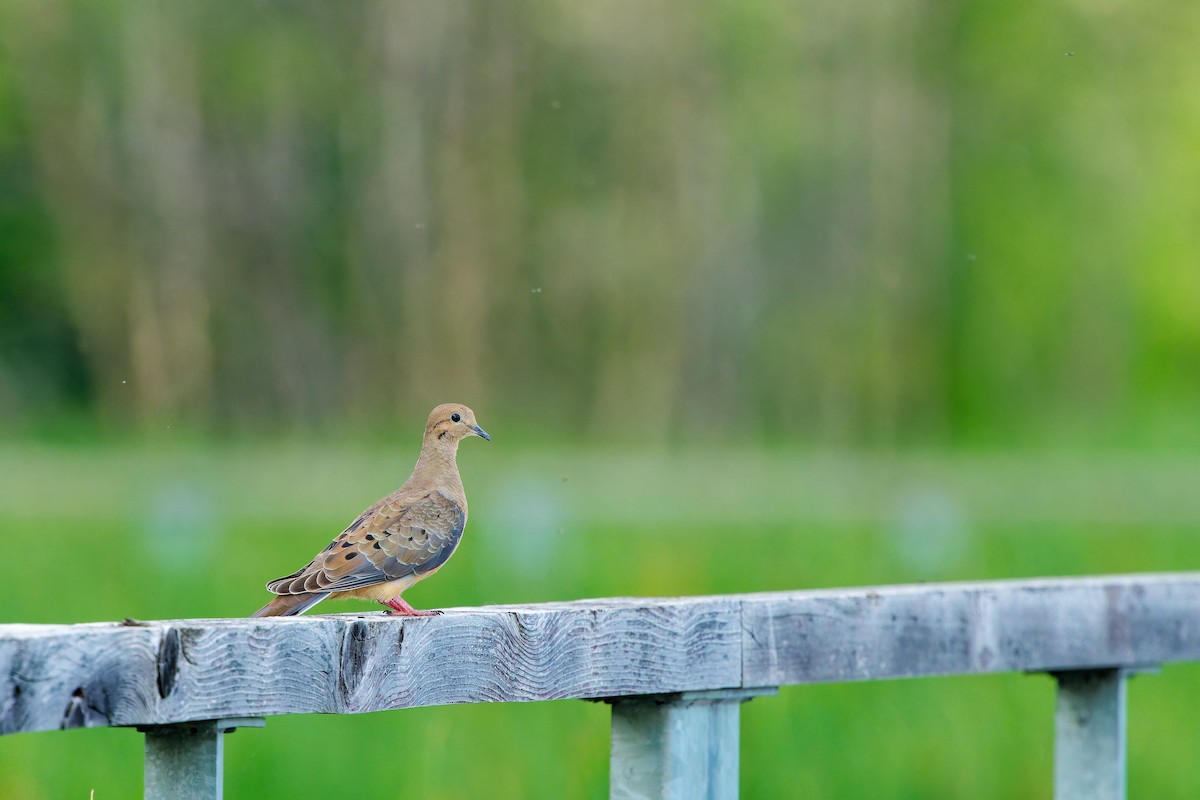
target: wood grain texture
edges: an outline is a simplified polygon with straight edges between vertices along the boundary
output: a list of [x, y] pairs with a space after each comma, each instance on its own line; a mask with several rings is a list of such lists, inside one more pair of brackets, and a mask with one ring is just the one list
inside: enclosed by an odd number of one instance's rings
[[0, 625], [0, 733], [105, 725], [149, 725], [193, 720], [295, 713], [351, 713], [441, 704], [622, 696], [739, 685], [741, 676], [741, 609], [736, 601], [718, 598], [706, 600], [606, 600], [574, 603], [448, 610], [443, 617], [397, 618], [381, 614], [155, 622], [143, 627], [103, 624], [64, 626]]
[[695, 698], [696, 693], [623, 699], [613, 702], [610, 765], [610, 800], [718, 800], [737, 797], [739, 778], [739, 728], [740, 706], [746, 697], [720, 696], [722, 692], [713, 692], [718, 696]]
[[1186, 573], [887, 587], [854, 591], [782, 593], [747, 596], [743, 602], [745, 631], [744, 678], [747, 686], [1023, 671], [1043, 671], [1138, 665], [1200, 659], [1200, 574]]
[[454, 703], [621, 697], [674, 692], [917, 676], [1133, 666], [1179, 660], [1200, 660], [1200, 573], [897, 587], [667, 599], [612, 599], [541, 605], [455, 609], [434, 618], [390, 618], [377, 614], [154, 622], [141, 624], [0, 625], [0, 733], [108, 725], [154, 725], [195, 720], [297, 713], [348, 713]]

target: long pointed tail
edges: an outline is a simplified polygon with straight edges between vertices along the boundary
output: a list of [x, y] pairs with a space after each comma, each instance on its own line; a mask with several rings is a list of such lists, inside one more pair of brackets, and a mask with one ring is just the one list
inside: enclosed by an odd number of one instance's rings
[[250, 616], [254, 617], [283, 616], [299, 615], [330, 595], [329, 591], [319, 593], [287, 595], [281, 595], [274, 598], [264, 606]]

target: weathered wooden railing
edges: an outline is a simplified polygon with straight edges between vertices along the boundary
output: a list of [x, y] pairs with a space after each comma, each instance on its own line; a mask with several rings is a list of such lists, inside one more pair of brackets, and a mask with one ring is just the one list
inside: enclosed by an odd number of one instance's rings
[[0, 734], [89, 726], [136, 726], [146, 733], [146, 796], [156, 798], [212, 798], [221, 796], [222, 733], [271, 715], [297, 713], [351, 713], [442, 704], [588, 698], [612, 702], [611, 792], [613, 797], [728, 798], [738, 793], [738, 704], [782, 685], [1019, 671], [1052, 673], [1057, 679], [1055, 797], [1100, 800], [1125, 796], [1125, 678], [1128, 672], [1169, 661], [1200, 660], [1200, 573], [911, 586], [668, 599], [616, 599], [524, 606], [453, 609], [437, 618], [388, 618], [375, 614], [109, 624], [0, 626]]

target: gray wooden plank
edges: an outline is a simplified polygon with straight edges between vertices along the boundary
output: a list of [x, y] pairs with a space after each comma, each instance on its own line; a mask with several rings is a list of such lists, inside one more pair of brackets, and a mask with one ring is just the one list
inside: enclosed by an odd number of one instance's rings
[[1055, 747], [1054, 800], [1124, 800], [1126, 796], [1126, 723], [1127, 677], [1123, 669], [1060, 672], [1054, 675], [1058, 683], [1055, 714]]
[[144, 800], [220, 800], [223, 796], [223, 733], [214, 721], [146, 728], [144, 779]]
[[1200, 659], [1200, 575], [1183, 573], [888, 587], [832, 592], [802, 592], [752, 595], [743, 600], [745, 686], [759, 686], [1017, 671], [1043, 671], [1143, 665], [1162, 662]]
[[351, 713], [439, 704], [619, 696], [739, 686], [741, 665], [740, 609], [736, 601], [714, 598], [699, 602], [688, 599], [658, 601], [626, 600], [449, 610], [443, 617], [390, 619], [379, 614], [155, 622], [139, 628], [106, 623], [68, 626], [0, 626], [0, 733], [103, 725], [152, 725], [194, 720], [293, 713]]
[[350, 614], [278, 619], [177, 620], [130, 626], [109, 623], [63, 626], [0, 625], [0, 733], [102, 725], [156, 725], [195, 720], [297, 713], [349, 713], [451, 703], [613, 697], [814, 682], [1011, 671], [1046, 671], [1139, 665], [1200, 658], [1200, 573], [892, 587], [668, 599], [627, 598], [525, 606], [450, 609], [443, 617], [406, 619]]
[[738, 795], [739, 769], [739, 722], [741, 697], [696, 698], [687, 694], [623, 699], [613, 703], [610, 766], [610, 800], [731, 800]]

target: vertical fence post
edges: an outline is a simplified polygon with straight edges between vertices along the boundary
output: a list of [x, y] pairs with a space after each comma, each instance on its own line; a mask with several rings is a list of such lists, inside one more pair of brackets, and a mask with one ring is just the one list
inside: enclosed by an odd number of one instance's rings
[[223, 793], [223, 735], [240, 727], [262, 727], [265, 723], [260, 717], [201, 721], [167, 725], [138, 727], [145, 735], [144, 798], [148, 800], [221, 800]]
[[1126, 671], [1119, 668], [1053, 672], [1058, 685], [1055, 716], [1055, 800], [1123, 800], [1126, 796]]
[[774, 688], [709, 691], [616, 699], [612, 701], [612, 733], [610, 767], [610, 800], [732, 800], [738, 796], [739, 728], [740, 704], [757, 696], [777, 693]]

